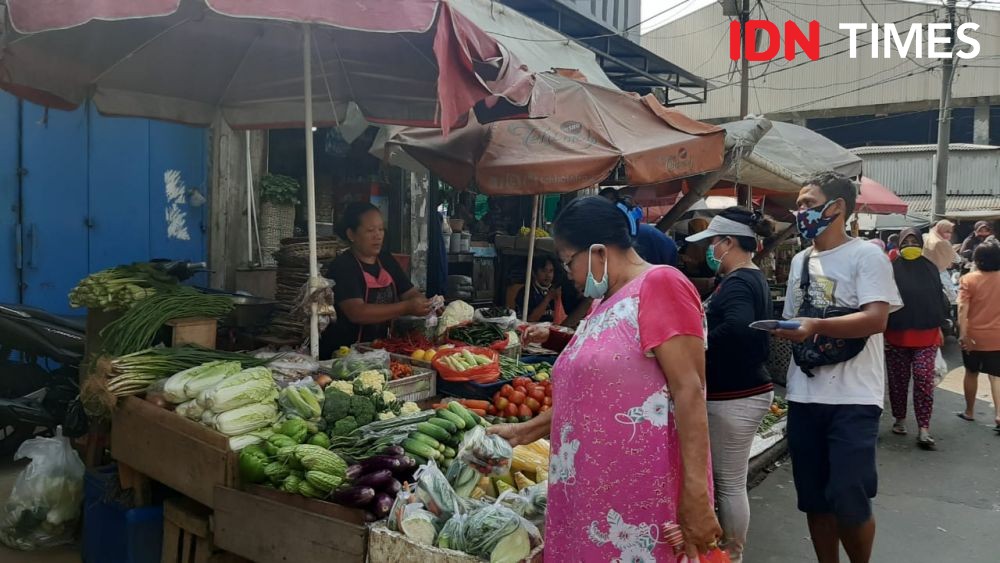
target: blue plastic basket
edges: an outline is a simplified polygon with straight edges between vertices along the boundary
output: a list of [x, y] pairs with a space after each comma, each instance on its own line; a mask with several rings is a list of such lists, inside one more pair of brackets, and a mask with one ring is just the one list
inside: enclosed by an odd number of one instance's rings
[[118, 473], [113, 465], [88, 471], [85, 477], [85, 488], [82, 555], [83, 563], [158, 563], [161, 558], [162, 547], [163, 509], [162, 505], [130, 509], [118, 502], [107, 500], [108, 494]]

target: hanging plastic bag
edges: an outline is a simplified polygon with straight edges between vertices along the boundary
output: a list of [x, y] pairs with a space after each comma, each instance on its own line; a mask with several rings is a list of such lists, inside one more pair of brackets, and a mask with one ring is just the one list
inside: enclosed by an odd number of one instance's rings
[[69, 439], [63, 436], [61, 425], [53, 438], [35, 438], [25, 441], [16, 452], [14, 461], [27, 457], [32, 460], [20, 473], [0, 515], [0, 540], [9, 547], [21, 550], [33, 550], [72, 542], [81, 512], [85, 466], [71, 446]]
[[498, 476], [509, 472], [513, 456], [513, 449], [507, 441], [500, 436], [486, 433], [484, 427], [477, 426], [465, 434], [455, 461], [467, 464], [481, 473], [490, 476]]
[[505, 331], [513, 330], [517, 328], [519, 321], [514, 311], [509, 309], [495, 308], [484, 308], [476, 309], [473, 316], [473, 321], [493, 324]]
[[527, 558], [534, 547], [541, 543], [542, 537], [537, 527], [503, 505], [497, 503], [484, 507], [469, 514], [464, 526], [464, 551], [469, 554], [493, 560], [514, 561], [521, 561]]
[[941, 382], [948, 373], [948, 369], [940, 348], [937, 349], [935, 361], [935, 386]]
[[328, 370], [331, 377], [335, 380], [349, 381], [354, 379], [364, 371], [375, 370], [383, 370], [391, 379], [390, 364], [390, 355], [388, 351], [380, 349], [362, 353], [354, 350], [345, 357], [331, 360], [327, 369], [325, 361], [320, 364]]

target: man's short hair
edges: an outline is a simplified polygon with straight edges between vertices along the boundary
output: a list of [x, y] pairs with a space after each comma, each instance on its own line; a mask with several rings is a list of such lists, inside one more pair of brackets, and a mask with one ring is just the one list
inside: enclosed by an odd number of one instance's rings
[[978, 270], [986, 272], [992, 272], [1000, 270], [1000, 244], [987, 240], [976, 248], [973, 254], [973, 260]]
[[831, 171], [827, 171], [816, 174], [803, 183], [803, 187], [815, 185], [824, 193], [828, 201], [832, 201], [836, 199], [842, 199], [845, 203], [847, 212], [846, 215], [849, 216], [854, 213], [857, 196], [857, 188], [852, 180], [845, 176], [839, 173]]

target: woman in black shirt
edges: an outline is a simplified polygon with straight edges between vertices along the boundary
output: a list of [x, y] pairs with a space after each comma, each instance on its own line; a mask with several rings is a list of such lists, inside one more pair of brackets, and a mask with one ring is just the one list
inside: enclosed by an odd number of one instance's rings
[[749, 504], [746, 487], [749, 456], [753, 438], [773, 399], [773, 387], [765, 367], [769, 352], [769, 333], [748, 328], [751, 322], [772, 318], [770, 290], [765, 276], [751, 260], [758, 245], [758, 236], [767, 237], [773, 233], [773, 221], [741, 207], [731, 207], [714, 218], [707, 229], [686, 239], [689, 243], [707, 241], [706, 265], [721, 278], [705, 303], [708, 332], [706, 357], [707, 405], [716, 496], [720, 523], [724, 531], [723, 541], [734, 561], [741, 561], [749, 523]]
[[428, 300], [410, 281], [394, 258], [383, 247], [385, 231], [384, 223], [378, 208], [368, 203], [352, 203], [345, 210], [342, 218], [337, 224], [337, 234], [351, 244], [350, 250], [342, 253], [329, 264], [326, 275], [334, 281], [334, 301], [337, 317], [336, 322], [327, 327], [320, 340], [320, 359], [329, 359], [338, 347], [387, 337], [389, 323], [394, 319], [405, 315], [426, 316], [430, 308]]

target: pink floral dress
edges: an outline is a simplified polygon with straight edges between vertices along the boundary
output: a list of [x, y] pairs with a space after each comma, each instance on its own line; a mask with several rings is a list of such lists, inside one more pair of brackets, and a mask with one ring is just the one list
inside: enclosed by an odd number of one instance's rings
[[554, 366], [553, 414], [545, 545], [546, 562], [675, 562], [674, 550], [661, 538], [660, 524], [677, 520], [677, 507], [682, 481], [680, 447], [673, 414], [674, 406], [664, 375], [651, 350], [677, 335], [705, 336], [705, 323], [699, 296], [689, 281], [673, 267], [654, 267], [632, 281], [607, 300], [596, 305]]

